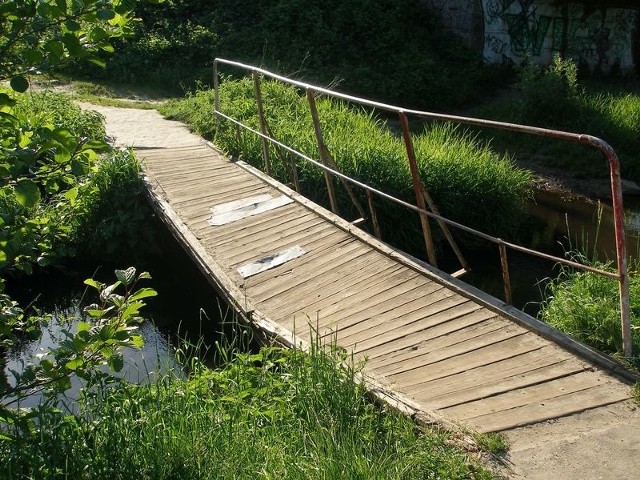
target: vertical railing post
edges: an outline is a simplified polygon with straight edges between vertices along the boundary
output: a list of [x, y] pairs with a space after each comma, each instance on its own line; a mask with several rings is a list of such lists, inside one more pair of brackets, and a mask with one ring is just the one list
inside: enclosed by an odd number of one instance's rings
[[292, 181], [295, 189], [297, 193], [300, 193], [299, 177], [298, 176], [296, 157], [295, 155], [289, 154], [289, 156], [292, 172]]
[[616, 153], [609, 145], [602, 141], [596, 142], [596, 145], [604, 154], [609, 162], [615, 237], [619, 287], [621, 318], [621, 330], [623, 345], [623, 352], [625, 357], [632, 357], [633, 353], [630, 318], [630, 305], [628, 275], [628, 263], [626, 245], [626, 237], [624, 225], [624, 213], [622, 192], [620, 174], [620, 163]]
[[262, 151], [262, 155], [266, 175], [271, 175], [270, 169], [269, 152], [269, 143], [266, 137], [268, 136], [266, 121], [264, 114], [260, 83], [260, 75], [254, 70], [252, 74], [253, 79], [255, 96], [258, 112], [260, 126], [260, 130], [263, 136], [261, 137]]
[[219, 95], [219, 88], [218, 65], [218, 61], [216, 58], [213, 63], [213, 74], [214, 96], [214, 112], [219, 111], [220, 104]]
[[513, 303], [510, 277], [506, 246], [502, 240], [503, 239], [498, 239], [498, 243], [500, 255], [501, 266], [505, 299], [505, 303], [512, 305]]
[[[399, 116], [405, 145], [413, 182], [414, 191], [416, 199], [416, 204], [421, 210], [426, 211], [425, 199], [422, 193], [423, 188], [418, 169], [407, 116], [404, 112], [399, 112]], [[430, 265], [437, 267], [437, 260], [429, 223], [428, 215], [424, 212], [420, 212], [420, 217], [423, 235]]]
[[[313, 92], [308, 88], [306, 92], [312, 118], [314, 130], [322, 163], [329, 168], [330, 162], [327, 158], [327, 152], [326, 152], [315, 99]], [[334, 214], [338, 214], [338, 206], [334, 188], [331, 176], [328, 171], [324, 170], [324, 175], [329, 197], [331, 208]]]
[[378, 220], [377, 215], [375, 208], [373, 195], [370, 190], [366, 189], [365, 191], [367, 197], [370, 215], [375, 235], [380, 241], [382, 237], [380, 227]]

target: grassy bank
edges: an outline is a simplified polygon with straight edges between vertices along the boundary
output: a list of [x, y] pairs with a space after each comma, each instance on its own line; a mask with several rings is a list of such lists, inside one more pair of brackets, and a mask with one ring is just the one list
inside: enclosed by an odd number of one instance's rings
[[[618, 285], [618, 281], [589, 272], [576, 272], [569, 269], [563, 269], [560, 275], [547, 285], [547, 300], [543, 303], [539, 318], [575, 338], [603, 352], [619, 357], [623, 356]], [[627, 360], [632, 362], [636, 368], [640, 368], [640, 276], [638, 272], [640, 264], [636, 258], [629, 266], [629, 279], [632, 341], [635, 358]], [[613, 270], [612, 265], [593, 262], [579, 255], [577, 259], [585, 263], [590, 263], [599, 268]]]
[[[622, 177], [631, 180], [640, 181], [640, 88], [633, 80], [608, 83], [582, 80], [578, 77], [576, 67], [571, 60], [563, 60], [556, 56], [553, 64], [546, 68], [531, 65], [520, 72], [520, 81], [514, 85], [513, 95], [509, 95], [489, 106], [476, 109], [473, 113], [479, 116], [507, 122], [520, 123], [584, 134], [600, 137], [611, 145], [620, 157]], [[482, 137], [491, 140], [497, 148], [525, 158], [529, 158], [543, 166], [555, 168], [577, 178], [607, 177], [609, 173], [607, 160], [595, 149], [567, 142], [486, 130]]]
[[38, 418], [39, 429], [13, 443], [0, 442], [4, 478], [193, 479], [224, 478], [349, 479], [489, 479], [491, 474], [455, 445], [450, 436], [435, 431], [418, 429], [410, 419], [368, 402], [362, 386], [354, 378], [356, 369], [336, 353], [327, 353], [316, 346], [310, 354], [267, 347], [256, 354], [237, 354], [224, 368], [209, 370], [196, 363], [191, 364], [192, 372], [187, 380], [167, 376], [152, 386], [123, 385], [87, 396], [80, 416], [67, 416], [57, 412], [42, 413]]
[[[498, 155], [487, 145], [463, 130], [446, 123], [432, 123], [413, 137], [422, 179], [443, 215], [480, 230], [499, 235], [512, 236], [523, 217], [523, 207], [529, 195], [529, 173], [515, 167], [508, 157]], [[416, 203], [403, 141], [382, 119], [368, 112], [320, 97], [317, 103], [325, 141], [341, 172], [406, 201]], [[261, 143], [258, 137], [245, 131], [239, 137], [231, 123], [217, 120], [212, 116], [213, 95], [211, 91], [200, 91], [184, 100], [170, 103], [160, 111], [164, 114], [187, 123], [197, 132], [209, 138], [228, 153], [261, 167]], [[296, 90], [274, 82], [263, 82], [265, 112], [270, 129], [276, 139], [299, 150], [312, 158], [318, 158], [318, 150], [306, 99], [298, 94]], [[405, 246], [420, 243], [417, 215], [383, 200], [377, 200], [383, 236]], [[221, 110], [257, 130], [259, 126], [251, 81], [247, 79], [240, 81], [226, 81], [221, 86]], [[322, 172], [318, 168], [306, 163], [300, 163], [299, 173], [302, 192], [319, 203], [328, 205]], [[292, 172], [289, 157], [271, 147], [272, 174], [281, 181], [291, 182]], [[353, 218], [357, 215], [342, 187], [336, 183], [342, 210]], [[358, 192], [362, 206], [367, 204], [363, 192]]]

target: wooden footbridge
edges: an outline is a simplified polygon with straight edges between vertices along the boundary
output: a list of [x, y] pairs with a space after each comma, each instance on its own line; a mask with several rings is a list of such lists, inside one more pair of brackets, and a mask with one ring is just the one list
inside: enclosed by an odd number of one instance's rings
[[[638, 380], [618, 364], [499, 300], [486, 295], [450, 275], [403, 254], [243, 162], [233, 160], [189, 132], [179, 123], [161, 119], [157, 112], [108, 109], [107, 127], [119, 145], [134, 147], [143, 165], [148, 194], [156, 211], [211, 282], [259, 334], [288, 346], [309, 342], [318, 335], [354, 354], [355, 360], [366, 359], [363, 376], [371, 393], [423, 422], [438, 422], [452, 428], [467, 426], [482, 432], [507, 430], [507, 437], [515, 437], [509, 456], [518, 462], [512, 472], [525, 478], [609, 478], [633, 478], [637, 468], [638, 416], [629, 405], [630, 383]], [[426, 201], [420, 189], [416, 189], [418, 205]], [[623, 267], [619, 272], [622, 293], [626, 271]], [[574, 459], [564, 459], [561, 452], [573, 452]], [[257, 134], [266, 140], [267, 124]], [[234, 121], [221, 113], [216, 101], [216, 115]], [[503, 260], [503, 272], [508, 279], [508, 265]], [[559, 422], [543, 421], [566, 416]]]
[[[331, 339], [359, 359], [367, 359], [364, 374], [374, 392], [393, 404], [423, 417], [467, 426], [480, 431], [498, 431], [562, 416], [629, 398], [629, 386], [595, 364], [602, 357], [552, 331], [517, 310], [470, 287], [452, 277], [405, 256], [243, 162], [234, 162], [209, 145], [203, 143], [175, 148], [146, 148], [136, 150], [143, 163], [150, 197], [157, 211], [201, 268], [243, 316], [258, 329], [288, 345], [311, 341], [314, 332]], [[564, 346], [546, 338], [562, 338]], [[588, 358], [575, 354], [577, 350], [587, 354]]]

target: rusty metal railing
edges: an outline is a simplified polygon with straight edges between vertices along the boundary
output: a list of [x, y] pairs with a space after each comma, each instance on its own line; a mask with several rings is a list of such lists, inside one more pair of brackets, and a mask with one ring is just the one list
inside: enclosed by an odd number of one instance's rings
[[[349, 183], [365, 191], [375, 235], [380, 239], [380, 231], [374, 206], [373, 194], [417, 212], [420, 217], [423, 236], [430, 265], [438, 267], [428, 219], [433, 218], [441, 227], [464, 269], [468, 271], [468, 266], [452, 238], [447, 227], [451, 226], [497, 245], [499, 249], [505, 298], [506, 303], [511, 304], [512, 300], [507, 253], [507, 248], [617, 280], [619, 285], [619, 294], [623, 351], [626, 357], [632, 357], [628, 272], [622, 191], [620, 177], [620, 163], [616, 153], [608, 143], [597, 137], [524, 125], [407, 109], [364, 99], [287, 78], [260, 68], [225, 59], [217, 58], [214, 62], [214, 114], [261, 137], [263, 160], [266, 172], [270, 173], [269, 143], [320, 168], [324, 173], [332, 211], [338, 214], [338, 207], [331, 176], [335, 176], [348, 188]], [[440, 120], [462, 124], [506, 130], [574, 142], [590, 146], [600, 151], [609, 163], [616, 245], [617, 273], [610, 272], [518, 245], [473, 229], [441, 216], [433, 203], [427, 190], [420, 180], [409, 124], [409, 115], [421, 119]], [[399, 118], [416, 196], [416, 206], [340, 173], [324, 143], [315, 105], [316, 94], [321, 94], [381, 111], [396, 113]], [[318, 161], [276, 140], [270, 133], [264, 116], [260, 86], [261, 75], [305, 90], [308, 101], [321, 159]], [[218, 64], [223, 64], [242, 69], [252, 74], [260, 124], [260, 131], [254, 130], [220, 111], [219, 80]], [[295, 161], [293, 160], [294, 184], [298, 190]], [[361, 207], [357, 205], [359, 211], [363, 220], [365, 216]], [[350, 193], [351, 198], [355, 201], [355, 197]]]

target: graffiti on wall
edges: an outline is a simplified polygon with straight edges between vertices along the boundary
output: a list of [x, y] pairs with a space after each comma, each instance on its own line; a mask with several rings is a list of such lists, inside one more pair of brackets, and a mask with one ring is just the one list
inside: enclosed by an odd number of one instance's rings
[[636, 27], [637, 15], [635, 10], [616, 8], [597, 9], [587, 15], [580, 4], [570, 5], [564, 12], [549, 0], [482, 0], [484, 23], [484, 37], [483, 54], [490, 62], [521, 62], [527, 58], [537, 63], [549, 63], [554, 53], [559, 52], [593, 68], [599, 68], [606, 71], [615, 65], [624, 68], [633, 68], [633, 32]]

